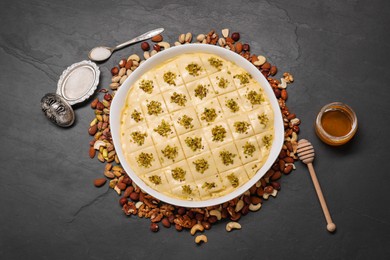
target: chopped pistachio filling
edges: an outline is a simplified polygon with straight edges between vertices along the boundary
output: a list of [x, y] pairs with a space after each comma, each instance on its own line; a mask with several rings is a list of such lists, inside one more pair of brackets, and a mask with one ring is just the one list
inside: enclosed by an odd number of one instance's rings
[[226, 130], [222, 125], [217, 125], [219, 126], [215, 126], [212, 130], [212, 139], [213, 141], [217, 141], [222, 142], [226, 136], [227, 131]]
[[199, 73], [202, 68], [201, 67], [199, 64], [193, 62], [189, 64], [184, 68], [188, 71], [188, 72], [190, 75], [195, 76], [199, 76], [200, 73]]
[[242, 145], [243, 151], [243, 153], [252, 157], [253, 157], [253, 153], [256, 151], [256, 147], [252, 144], [247, 141], [243, 147]]
[[207, 122], [212, 122], [217, 118], [217, 114], [214, 108], [208, 109], [210, 108], [204, 108], [204, 111], [201, 116], [201, 120], [205, 120]]
[[215, 67], [216, 69], [221, 70], [221, 68], [223, 64], [222, 60], [219, 59], [214, 57], [212, 57], [208, 59], [209, 62], [211, 66]]
[[220, 151], [220, 155], [219, 153], [221, 159], [222, 159], [223, 164], [227, 165], [226, 166], [230, 164], [233, 164], [234, 162], [233, 158], [237, 156], [236, 155], [226, 150]]
[[198, 159], [193, 162], [193, 163], [195, 166], [196, 171], [202, 174], [209, 168], [209, 164], [208, 164], [207, 160], [206, 160], [202, 158], [200, 159]]
[[155, 184], [156, 185], [158, 185], [162, 183], [161, 177], [157, 175], [151, 175], [153, 176], [149, 176], [149, 181]]
[[203, 189], [205, 189], [209, 190], [216, 187], [216, 186], [215, 182], [211, 182], [211, 183], [208, 182], [204, 182], [204, 184], [202, 186]]
[[228, 87], [229, 81], [226, 79], [222, 77], [222, 78], [219, 79], [218, 86], [219, 87], [224, 89]]
[[180, 167], [177, 167], [173, 169], [172, 168], [171, 173], [173, 178], [178, 181], [185, 181], [185, 179], [186, 171], [184, 170]]
[[227, 175], [227, 177], [232, 186], [235, 188], [239, 186], [239, 179], [233, 174], [235, 173], [230, 173], [232, 174]]
[[192, 190], [190, 186], [188, 185], [183, 185], [182, 188], [182, 193], [189, 195], [193, 194], [192, 193]]
[[201, 99], [201, 100], [206, 97], [208, 92], [208, 88], [206, 86], [199, 84], [195, 89], [195, 97], [197, 97]]
[[137, 123], [143, 120], [142, 115], [141, 117], [141, 112], [138, 112], [135, 108], [131, 115], [131, 118], [137, 122]]
[[232, 99], [229, 99], [225, 101], [226, 108], [227, 107], [229, 108], [231, 112], [235, 113], [235, 112], [239, 111], [239, 107], [237, 102], [236, 101]]
[[164, 81], [170, 85], [172, 85], [176, 86], [176, 82], [175, 81], [177, 77], [178, 76], [174, 73], [170, 71], [169, 71], [165, 73], [164, 73], [163, 77]]
[[174, 160], [178, 155], [178, 147], [176, 146], [172, 146], [168, 145], [162, 150], [161, 151], [164, 157], [167, 157], [165, 158], [170, 159], [174, 161]]
[[258, 115], [258, 119], [260, 123], [261, 124], [265, 126], [268, 124], [269, 120], [268, 116], [264, 113], [260, 114], [262, 115]]
[[270, 134], [271, 135], [267, 135], [263, 136], [262, 141], [265, 147], [268, 149], [272, 143], [272, 135]]
[[250, 124], [248, 122], [242, 121], [238, 121], [236, 122], [235, 122], [233, 126], [235, 127], [235, 131], [238, 133], [244, 134], [242, 133], [247, 133], [248, 128], [249, 130]]
[[186, 115], [183, 115], [182, 117], [178, 119], [178, 123], [184, 127], [185, 129], [189, 129], [194, 127], [193, 123], [192, 125], [193, 118], [190, 117]]
[[153, 91], [154, 86], [153, 85], [153, 81], [151, 80], [142, 80], [139, 85], [139, 88], [143, 90], [146, 93], [151, 94]]
[[252, 105], [261, 104], [261, 103], [263, 100], [263, 98], [261, 93], [257, 93], [256, 91], [252, 90], [247, 94], [247, 99], [249, 100]]
[[153, 130], [159, 134], [164, 137], [167, 137], [171, 131], [171, 127], [169, 123], [168, 123], [163, 119], [161, 123], [155, 128]]
[[157, 115], [162, 113], [163, 112], [162, 107], [162, 106], [161, 102], [157, 101], [153, 101], [155, 100], [151, 101], [147, 104], [148, 114], [151, 115]]
[[180, 94], [176, 92], [175, 91], [171, 97], [171, 103], [175, 103], [180, 106], [185, 106], [186, 102], [187, 102], [187, 98], [185, 94], [181, 94], [180, 92]]
[[145, 132], [146, 133], [142, 133], [141, 131], [135, 131], [131, 133], [131, 136], [134, 142], [138, 144], [140, 146], [144, 144], [145, 140], [145, 138], [149, 135]]
[[198, 137], [190, 138], [192, 137], [188, 137], [185, 139], [185, 143], [186, 143], [188, 147], [190, 147], [192, 151], [195, 151], [203, 148], [202, 143], [202, 137]]
[[137, 158], [136, 157], [137, 164], [138, 162], [139, 167], [143, 167], [148, 168], [152, 166], [152, 161], [154, 160], [153, 155], [154, 154], [150, 153], [141, 152]]
[[241, 73], [243, 74], [238, 74], [233, 76], [233, 78], [236, 78], [240, 81], [240, 85], [245, 85], [249, 83], [251, 78], [253, 77], [248, 73]]

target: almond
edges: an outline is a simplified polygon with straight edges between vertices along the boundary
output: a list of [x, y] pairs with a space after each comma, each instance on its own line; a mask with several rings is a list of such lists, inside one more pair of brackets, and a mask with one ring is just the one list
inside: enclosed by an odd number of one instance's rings
[[235, 50], [237, 53], [241, 53], [243, 48], [243, 46], [241, 42], [237, 42], [235, 45]]
[[292, 171], [293, 167], [292, 165], [287, 165], [284, 170], [284, 172], [283, 170], [284, 174], [288, 174]]
[[88, 132], [91, 136], [95, 135], [98, 129], [97, 130], [97, 125], [96, 124], [92, 126], [91, 126], [88, 131]]
[[163, 36], [160, 34], [158, 35], [157, 35], [151, 38], [152, 41], [155, 42], [161, 42], [163, 40]]
[[287, 92], [284, 88], [282, 91], [281, 89], [281, 97], [283, 100], [287, 100], [288, 96]]
[[106, 178], [99, 178], [94, 180], [94, 185], [95, 187], [99, 187], [103, 186], [106, 182], [107, 181]]
[[99, 101], [99, 99], [97, 98], [93, 100], [91, 104], [91, 108], [94, 109], [96, 109], [97, 104]]
[[96, 151], [92, 145], [89, 149], [89, 154], [90, 158], [94, 158], [96, 153]]

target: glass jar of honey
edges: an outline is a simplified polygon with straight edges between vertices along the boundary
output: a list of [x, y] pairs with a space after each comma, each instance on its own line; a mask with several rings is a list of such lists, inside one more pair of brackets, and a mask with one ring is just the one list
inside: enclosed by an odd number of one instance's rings
[[358, 124], [356, 115], [354, 111], [347, 105], [340, 102], [335, 102], [326, 105], [322, 108], [317, 116], [315, 123], [315, 128], [317, 136], [324, 142], [328, 144], [333, 146], [337, 146], [342, 145], [348, 142], [356, 133]]

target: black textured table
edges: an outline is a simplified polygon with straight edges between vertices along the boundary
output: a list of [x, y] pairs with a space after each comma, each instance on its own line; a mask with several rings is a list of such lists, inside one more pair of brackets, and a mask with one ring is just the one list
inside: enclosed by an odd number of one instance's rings
[[[133, 1], [17, 1], [1, 0], [0, 7], [1, 118], [0, 181], [0, 259], [199, 259], [213, 257], [220, 259], [383, 259], [390, 256], [390, 176], [387, 163], [390, 127], [388, 111], [390, 92], [389, 40], [390, 8], [388, 1], [357, 0], [345, 1]], [[71, 64], [84, 60], [92, 47], [103, 45], [113, 46], [156, 27], [165, 27], [164, 38], [173, 43], [179, 34], [190, 31], [195, 35], [225, 28], [241, 32], [242, 41], [249, 43], [253, 53], [264, 55], [283, 72], [292, 72], [296, 82], [289, 86], [288, 106], [302, 120], [300, 137], [311, 141], [316, 151], [315, 167], [332, 215], [338, 229], [335, 234], [328, 233], [322, 212], [306, 167], [297, 161], [297, 170], [281, 179], [282, 188], [277, 197], [269, 200], [259, 212], [249, 214], [241, 219], [242, 230], [226, 233], [224, 224], [215, 225], [207, 234], [209, 242], [198, 248], [189, 233], [162, 228], [159, 233], [150, 233], [148, 220], [124, 216], [118, 203], [119, 196], [106, 185], [100, 189], [93, 187], [92, 181], [103, 174], [103, 164], [88, 157], [88, 126], [94, 115], [89, 106], [90, 101], [74, 107], [77, 119], [73, 127], [66, 129], [58, 128], [46, 119], [40, 109], [40, 99], [45, 93], [55, 92], [59, 75]], [[344, 147], [332, 148], [322, 143], [314, 134], [313, 123], [316, 115], [322, 106], [333, 101], [342, 101], [354, 108], [359, 120], [359, 130], [354, 139]], [[121, 59], [133, 53], [142, 54], [139, 44], [116, 52], [110, 60], [99, 65], [102, 73], [99, 88], [107, 87], [111, 79], [110, 70]]]

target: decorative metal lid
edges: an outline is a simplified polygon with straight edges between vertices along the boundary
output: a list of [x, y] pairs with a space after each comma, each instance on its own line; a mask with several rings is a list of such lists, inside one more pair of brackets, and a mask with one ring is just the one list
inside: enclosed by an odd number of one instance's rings
[[100, 71], [97, 65], [90, 61], [85, 60], [78, 63], [76, 63], [68, 67], [62, 74], [58, 82], [57, 89], [56, 93], [62, 97], [71, 105], [82, 102], [91, 96], [95, 91], [99, 82]]
[[75, 117], [74, 112], [72, 108], [65, 99], [58, 95], [54, 93], [47, 93], [41, 100], [41, 108], [45, 115], [49, 119], [54, 123], [62, 127], [68, 127], [72, 125], [74, 121]]

